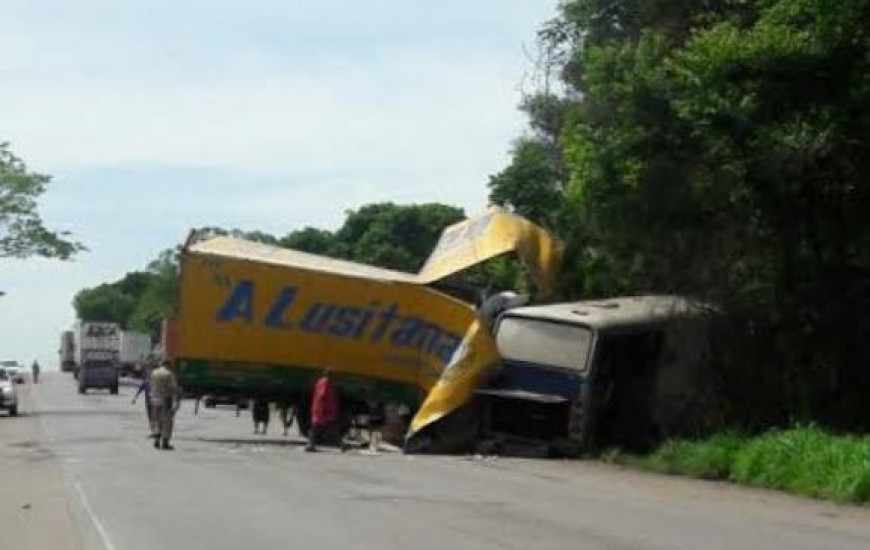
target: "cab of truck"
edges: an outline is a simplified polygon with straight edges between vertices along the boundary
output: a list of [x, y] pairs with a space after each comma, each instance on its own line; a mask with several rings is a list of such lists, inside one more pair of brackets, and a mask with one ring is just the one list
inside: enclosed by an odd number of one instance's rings
[[84, 359], [79, 368], [77, 380], [78, 384], [78, 393], [85, 394], [88, 389], [108, 389], [112, 395], [118, 394], [119, 388], [119, 367], [115, 355], [111, 352], [91, 351]]
[[687, 421], [703, 401], [705, 382], [709, 382], [708, 320], [711, 309], [685, 298], [666, 296], [643, 296], [515, 308], [502, 313], [494, 329], [502, 366], [497, 376], [484, 388], [477, 391], [485, 409], [484, 437], [501, 445], [543, 445], [550, 454], [574, 455], [611, 446], [641, 449], [666, 436], [692, 431]]

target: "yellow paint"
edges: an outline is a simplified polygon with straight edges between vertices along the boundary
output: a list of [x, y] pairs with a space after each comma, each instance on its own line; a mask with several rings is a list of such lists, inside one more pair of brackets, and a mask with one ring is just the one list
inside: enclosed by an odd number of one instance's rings
[[419, 274], [420, 282], [432, 282], [497, 256], [510, 252], [515, 252], [543, 295], [549, 295], [554, 289], [558, 270], [561, 263], [563, 248], [562, 244], [544, 229], [519, 216], [509, 213], [499, 207], [492, 207], [488, 212], [449, 227], [443, 232], [438, 243]]
[[479, 321], [475, 321], [468, 330], [461, 346], [442, 374], [438, 382], [429, 392], [424, 402], [412, 421], [409, 435], [417, 432], [426, 426], [439, 420], [468, 401], [475, 391], [489, 375], [497, 369], [499, 364], [499, 356], [495, 341], [491, 333]]
[[[208, 359], [255, 364], [290, 365], [315, 369], [327, 367], [344, 372], [417, 385], [425, 390], [435, 383], [442, 369], [474, 318], [473, 309], [468, 305], [420, 285], [373, 279], [355, 278], [291, 267], [198, 253], [194, 250], [184, 255], [182, 276], [179, 356], [192, 359]], [[279, 316], [274, 315], [287, 292], [296, 296]], [[236, 315], [228, 316], [226, 308], [233, 305], [233, 295], [237, 298], [236, 307], [229, 307]], [[362, 326], [366, 315], [370, 316], [367, 326]], [[246, 299], [252, 297], [249, 309]]]

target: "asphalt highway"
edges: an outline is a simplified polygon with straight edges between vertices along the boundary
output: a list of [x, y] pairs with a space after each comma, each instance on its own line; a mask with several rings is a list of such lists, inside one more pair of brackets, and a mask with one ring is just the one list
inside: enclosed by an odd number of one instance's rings
[[802, 499], [727, 485], [649, 475], [586, 461], [556, 461], [468, 457], [414, 457], [392, 452], [373, 454], [364, 451], [304, 453], [299, 436], [283, 437], [274, 421], [267, 436], [255, 436], [248, 411], [237, 418], [233, 409], [202, 409], [194, 416], [192, 403], [185, 402], [177, 420], [176, 451], [154, 451], [148, 438], [142, 403], [131, 405], [133, 386], [125, 385], [117, 397], [102, 392], [79, 396], [67, 374], [47, 374], [39, 385], [23, 387], [23, 417], [0, 419], [0, 540], [4, 549], [138, 550], [177, 549], [191, 550], [321, 548], [470, 550], [499, 549], [748, 549], [870, 549], [870, 510]]

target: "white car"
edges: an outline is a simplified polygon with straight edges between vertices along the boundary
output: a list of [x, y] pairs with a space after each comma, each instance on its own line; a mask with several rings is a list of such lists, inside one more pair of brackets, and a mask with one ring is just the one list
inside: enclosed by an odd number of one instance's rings
[[13, 367], [6, 367], [6, 370], [9, 375], [14, 383], [19, 384], [23, 384], [25, 381], [24, 371], [22, 367], [18, 366]]
[[12, 377], [5, 368], [0, 368], [0, 409], [4, 409], [8, 411], [9, 415], [13, 416], [17, 416], [18, 412], [18, 402], [17, 389]]
[[5, 369], [11, 378], [14, 383], [21, 384], [25, 382], [24, 368], [19, 364], [15, 361], [4, 361], [0, 364], [0, 368]]

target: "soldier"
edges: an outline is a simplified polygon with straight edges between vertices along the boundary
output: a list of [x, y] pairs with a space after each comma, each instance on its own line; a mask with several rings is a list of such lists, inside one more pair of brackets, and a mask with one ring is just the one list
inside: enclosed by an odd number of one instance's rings
[[174, 375], [170, 369], [170, 361], [163, 361], [160, 366], [151, 373], [150, 385], [152, 412], [153, 418], [157, 428], [158, 436], [154, 440], [154, 447], [158, 449], [174, 450], [170, 444], [173, 428], [173, 420], [181, 401], [181, 391]]

